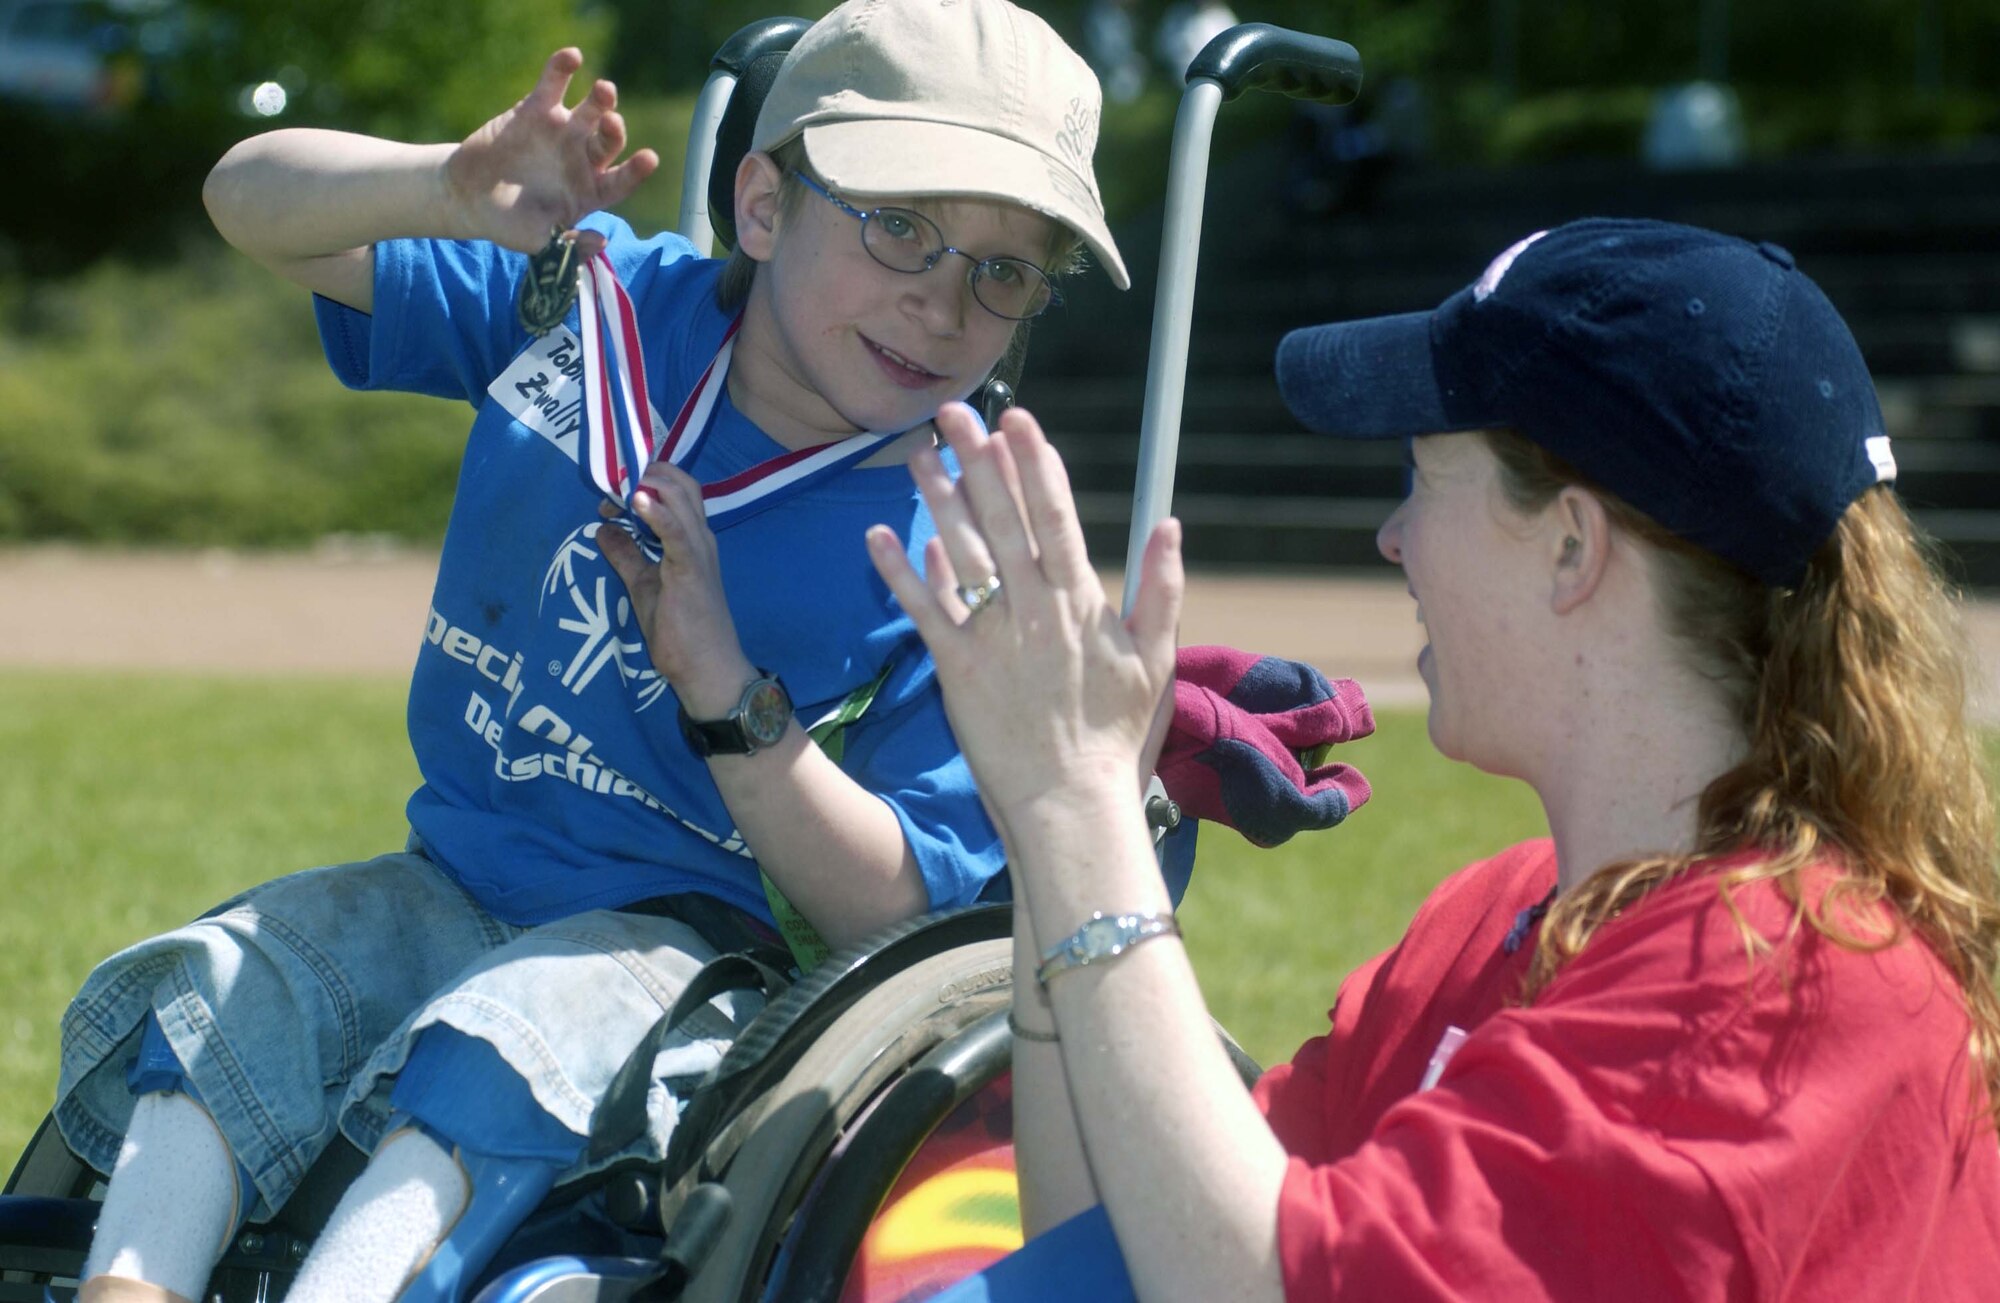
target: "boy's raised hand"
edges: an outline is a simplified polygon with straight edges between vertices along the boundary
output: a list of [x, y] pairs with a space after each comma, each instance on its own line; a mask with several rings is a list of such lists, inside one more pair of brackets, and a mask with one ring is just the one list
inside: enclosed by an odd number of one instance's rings
[[[535, 252], [547, 244], [552, 230], [570, 228], [586, 214], [621, 201], [658, 168], [659, 158], [652, 149], [640, 149], [621, 162], [616, 161], [628, 142], [613, 83], [599, 79], [575, 108], [564, 107], [565, 91], [584, 61], [580, 50], [570, 47], [552, 53], [533, 89], [521, 100], [478, 129], [456, 148], [446, 166], [446, 182], [460, 236], [487, 240], [523, 252]], [[595, 252], [595, 236], [584, 251]]]

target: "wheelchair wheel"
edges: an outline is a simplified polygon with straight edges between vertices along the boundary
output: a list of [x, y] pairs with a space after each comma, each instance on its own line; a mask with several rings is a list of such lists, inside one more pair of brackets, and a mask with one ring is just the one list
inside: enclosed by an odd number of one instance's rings
[[1014, 1153], [1011, 1065], [1012, 1044], [1004, 1011], [994, 1011], [928, 1053], [865, 1107], [843, 1137], [793, 1216], [773, 1265], [765, 1295], [769, 1303], [893, 1303], [928, 1296], [994, 1262], [1021, 1244], [1019, 1195]]
[[731, 1197], [734, 1214], [680, 1296], [692, 1303], [730, 1303], [760, 1295], [785, 1226], [844, 1130], [881, 1091], [942, 1043], [989, 1015], [1002, 1014], [1011, 998], [1011, 939], [997, 938], [959, 947], [916, 962], [861, 997], [820, 1035], [785, 1076], [748, 1107], [748, 1135], [719, 1178]]
[[[1003, 939], [948, 951], [890, 979], [835, 1024], [762, 1101], [750, 1135], [720, 1179], [733, 1207], [728, 1226], [681, 1298], [709, 1302], [758, 1299], [768, 1303], [868, 1303], [925, 1296], [988, 1265], [1020, 1244], [1011, 1114], [1011, 1040], [1005, 1021], [1011, 990], [1010, 943]], [[1247, 1086], [1262, 1070], [1219, 1025], [1216, 1033]]]

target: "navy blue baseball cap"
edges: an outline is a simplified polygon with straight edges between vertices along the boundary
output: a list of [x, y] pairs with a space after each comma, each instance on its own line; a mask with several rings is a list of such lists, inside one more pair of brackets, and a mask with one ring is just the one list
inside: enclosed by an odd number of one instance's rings
[[1431, 311], [1305, 328], [1286, 335], [1277, 352], [1277, 383], [1292, 413], [1312, 430], [1352, 438], [1395, 438], [1502, 426], [1522, 434], [1668, 529], [1776, 586], [1794, 586], [1853, 500], [1873, 484], [1895, 479], [1895, 468], [1872, 380], [1852, 334], [1826, 297], [1783, 249], [1682, 225], [1642, 220], [1585, 219], [1529, 236], [1500, 254], [1476, 281]]

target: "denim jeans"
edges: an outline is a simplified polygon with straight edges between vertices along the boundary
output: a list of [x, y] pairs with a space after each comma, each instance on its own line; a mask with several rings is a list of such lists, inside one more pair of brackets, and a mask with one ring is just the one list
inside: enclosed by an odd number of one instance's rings
[[[390, 1117], [389, 1091], [418, 1031], [437, 1022], [490, 1043], [527, 1084], [538, 1104], [565, 1127], [584, 1136], [595, 1104], [625, 1059], [717, 948], [677, 918], [597, 909], [530, 929], [496, 920], [418, 851], [409, 851], [290, 875], [249, 890], [185, 927], [130, 947], [97, 966], [64, 1016], [56, 1120], [71, 1149], [99, 1172], [110, 1172], [134, 1103], [124, 1077], [150, 1009], [261, 1197], [251, 1215], [263, 1218], [282, 1205], [337, 1131], [371, 1152]], [[696, 1014], [655, 1059], [649, 1133], [627, 1151], [662, 1155], [680, 1106], [669, 1086], [699, 1078], [758, 1010], [757, 1000], [722, 997]]]

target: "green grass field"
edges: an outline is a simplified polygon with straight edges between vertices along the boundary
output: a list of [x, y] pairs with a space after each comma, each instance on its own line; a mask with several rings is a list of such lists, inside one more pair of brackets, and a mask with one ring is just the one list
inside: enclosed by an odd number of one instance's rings
[[[10, 1165], [48, 1107], [54, 1084], [59, 1013], [95, 959], [186, 919], [238, 889], [292, 869], [370, 855], [399, 845], [414, 768], [404, 737], [402, 680], [242, 679], [0, 673], [0, 900], [0, 1163]], [[1422, 895], [1442, 876], [1477, 854], [1541, 830], [1541, 813], [1528, 790], [1443, 761], [1428, 746], [1420, 713], [1387, 715], [1377, 736], [1346, 749], [1375, 785], [1376, 798], [1340, 828], [1263, 852], [1224, 830], [1209, 828], [1182, 919], [1215, 1014], [1261, 1062], [1272, 1063], [1321, 1028], [1339, 979], [1354, 964], [1394, 940]]]

